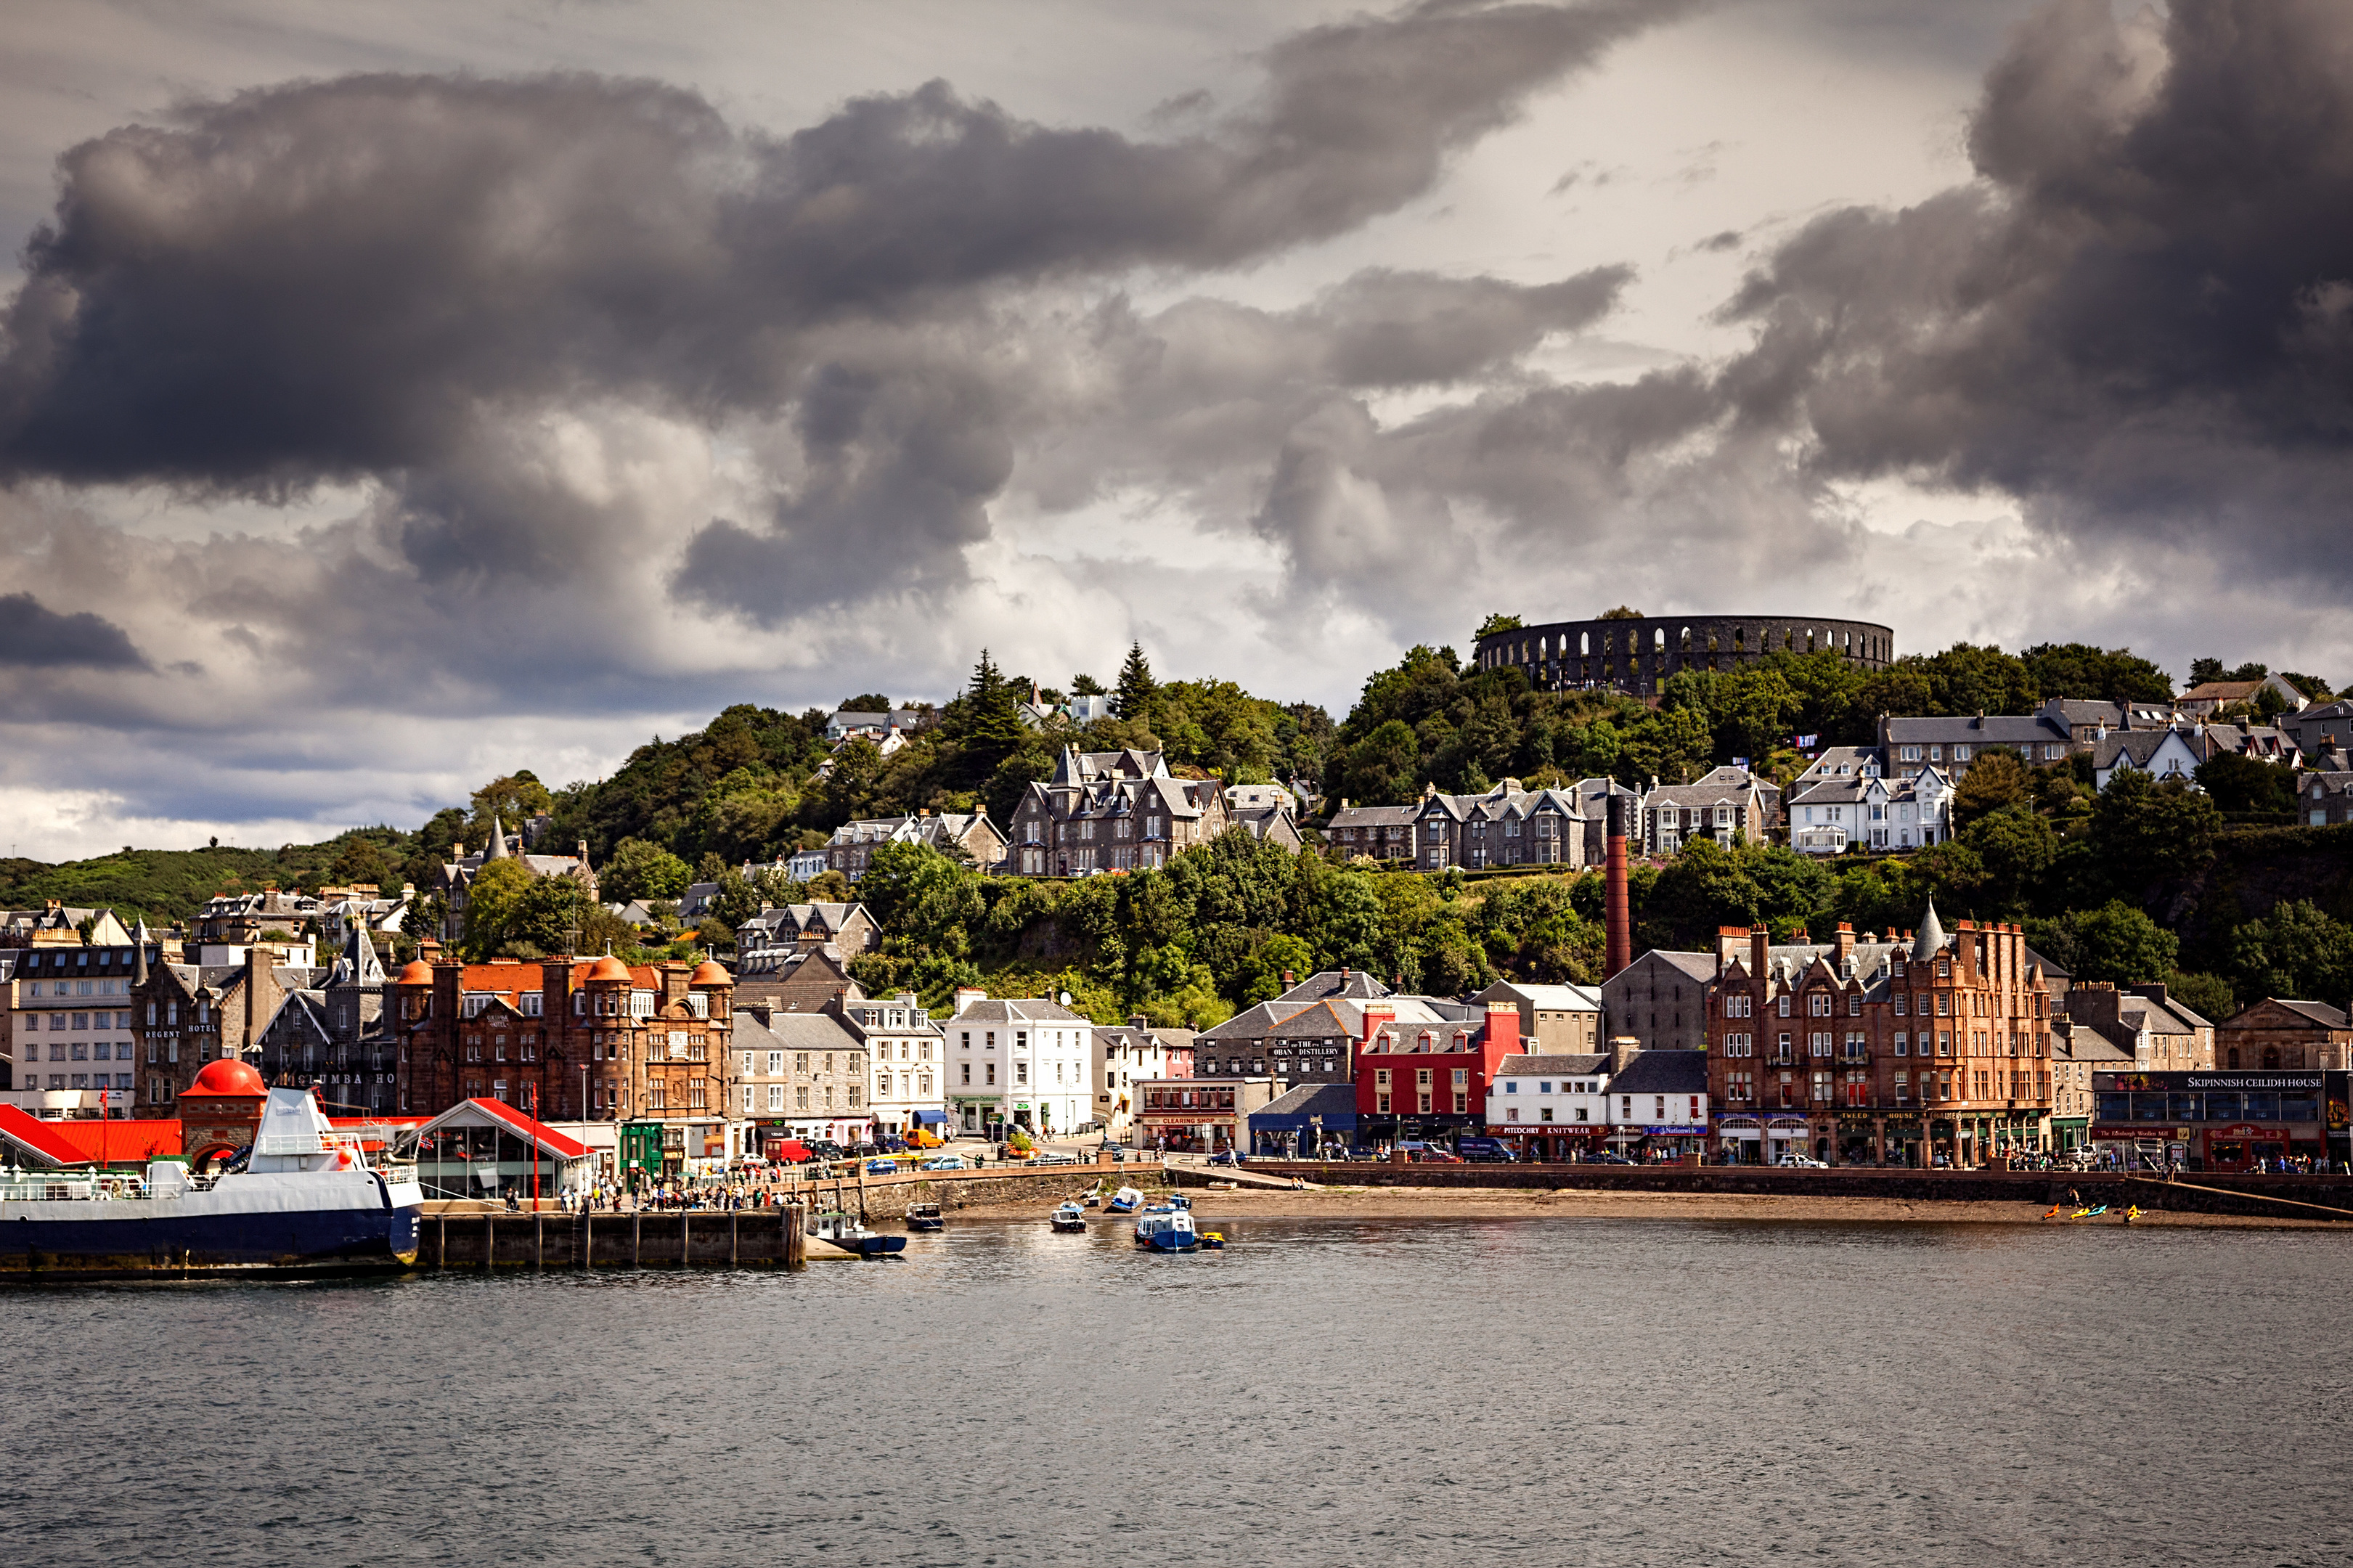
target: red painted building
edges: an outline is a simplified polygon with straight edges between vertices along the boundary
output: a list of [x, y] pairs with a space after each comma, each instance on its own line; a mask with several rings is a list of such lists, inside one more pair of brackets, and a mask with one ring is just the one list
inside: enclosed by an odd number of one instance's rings
[[1488, 1086], [1505, 1058], [1521, 1053], [1521, 1015], [1515, 1002], [1489, 1001], [1483, 1022], [1445, 1020], [1398, 1023], [1392, 1005], [1377, 1001], [1365, 1004], [1363, 1037], [1355, 1068], [1359, 1141], [1369, 1143], [1422, 1141], [1450, 1142], [1464, 1133], [1482, 1133]]

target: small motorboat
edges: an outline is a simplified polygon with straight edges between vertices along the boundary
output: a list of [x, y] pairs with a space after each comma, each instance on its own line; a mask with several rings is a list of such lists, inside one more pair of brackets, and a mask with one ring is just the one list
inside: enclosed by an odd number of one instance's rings
[[910, 1204], [904, 1217], [905, 1227], [911, 1232], [923, 1233], [942, 1232], [944, 1228], [944, 1220], [941, 1205], [935, 1202]]
[[834, 1211], [817, 1215], [811, 1235], [845, 1251], [868, 1258], [894, 1255], [903, 1251], [906, 1242], [903, 1237], [883, 1235], [871, 1230], [854, 1216], [845, 1212]]
[[1105, 1214], [1126, 1215], [1134, 1213], [1142, 1204], [1143, 1196], [1139, 1190], [1129, 1186], [1121, 1186], [1104, 1207]]
[[1192, 1252], [1199, 1247], [1200, 1239], [1189, 1213], [1155, 1208], [1138, 1216], [1134, 1234], [1134, 1242], [1139, 1247], [1160, 1252]]
[[1203, 1231], [1198, 1233], [1199, 1246], [1205, 1250], [1222, 1250], [1227, 1244], [1223, 1232]]
[[1087, 1228], [1087, 1216], [1083, 1206], [1076, 1201], [1066, 1201], [1051, 1212], [1049, 1222], [1054, 1231], [1068, 1233], [1083, 1233]]

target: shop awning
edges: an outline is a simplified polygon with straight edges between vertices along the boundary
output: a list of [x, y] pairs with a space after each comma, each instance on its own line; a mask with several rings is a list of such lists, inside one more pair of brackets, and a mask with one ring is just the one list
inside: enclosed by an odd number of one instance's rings
[[947, 1119], [944, 1110], [919, 1109], [913, 1113], [916, 1123], [928, 1125], [944, 1123]]

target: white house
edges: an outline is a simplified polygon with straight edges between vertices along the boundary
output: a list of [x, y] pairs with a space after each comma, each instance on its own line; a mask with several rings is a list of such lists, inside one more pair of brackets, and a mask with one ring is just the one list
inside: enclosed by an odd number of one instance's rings
[[1696, 1050], [1649, 1050], [1630, 1057], [1607, 1085], [1610, 1147], [1639, 1157], [1664, 1158], [1704, 1153], [1709, 1123], [1706, 1051]]
[[2096, 741], [2094, 751], [2094, 783], [2103, 792], [2116, 776], [2128, 772], [2145, 772], [2160, 780], [2174, 776], [2189, 783], [2206, 751], [2198, 731], [2176, 728], [2158, 730], [2119, 730], [2105, 732]]
[[1104, 1026], [1095, 1030], [1097, 1070], [1094, 1116], [1103, 1123], [1106, 1136], [1125, 1142], [1134, 1126], [1135, 1086], [1145, 1081], [1180, 1078], [1191, 1072], [1198, 1032], [1183, 1028], [1153, 1028], [1143, 1016], [1134, 1016], [1123, 1026]]
[[920, 1125], [937, 1134], [946, 1121], [944, 1097], [944, 1031], [931, 1020], [913, 993], [902, 992], [893, 996], [843, 1003], [842, 1018], [866, 1046], [871, 1077], [869, 1101], [877, 1136], [907, 1134]]
[[1520, 1150], [1539, 1158], [1556, 1160], [1572, 1153], [1598, 1152], [1609, 1128], [1608, 1089], [1611, 1062], [1609, 1055], [1514, 1055], [1503, 1058], [1490, 1084], [1483, 1118], [1488, 1136], [1513, 1140]]
[[1952, 784], [1936, 766], [1926, 766], [1905, 776], [1888, 778], [1876, 760], [1865, 758], [1852, 772], [1807, 775], [1818, 781], [1809, 784], [1802, 780], [1788, 808], [1791, 849], [1805, 855], [1838, 855], [1854, 845], [1879, 850], [1914, 848], [1949, 839]]
[[1093, 1026], [1058, 1003], [1040, 999], [989, 1000], [982, 991], [965, 988], [956, 994], [956, 1011], [947, 1024], [945, 1100], [955, 1125], [962, 1131], [995, 1138], [1017, 1127], [1052, 1136], [1068, 1136], [1093, 1119]]

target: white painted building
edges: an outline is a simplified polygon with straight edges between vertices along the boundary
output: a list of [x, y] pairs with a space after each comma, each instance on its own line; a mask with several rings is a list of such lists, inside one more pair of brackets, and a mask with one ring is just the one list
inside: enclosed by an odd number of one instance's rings
[[944, 1031], [932, 1020], [913, 992], [902, 992], [894, 996], [842, 1002], [840, 1012], [845, 1023], [865, 1046], [871, 1076], [869, 1100], [876, 1135], [905, 1135], [920, 1125], [937, 1134], [946, 1120], [944, 1100]]
[[1532, 1136], [1600, 1138], [1609, 1124], [1608, 1088], [1612, 1059], [1608, 1055], [1580, 1054], [1573, 1055], [1519, 1055], [1504, 1057], [1490, 1085], [1485, 1110], [1486, 1131], [1489, 1136], [1519, 1138]]
[[6, 1101], [35, 1116], [94, 1116], [100, 1113], [101, 1091], [112, 1094], [107, 1103], [126, 1116], [133, 1099], [135, 1072], [130, 990], [134, 975], [133, 951], [130, 946], [86, 947], [51, 946], [9, 953], [13, 967], [7, 983], [8, 1032], [15, 1056], [4, 1079]]
[[1094, 1114], [1110, 1138], [1125, 1142], [1135, 1124], [1137, 1086], [1146, 1081], [1191, 1076], [1198, 1036], [1195, 1030], [1181, 1028], [1153, 1028], [1142, 1016], [1132, 1016], [1125, 1026], [1103, 1026], [1095, 1031], [1097, 1066]]
[[1951, 783], [1939, 769], [1929, 765], [1905, 776], [1887, 778], [1875, 760], [1866, 760], [1852, 773], [1808, 774], [1814, 782], [1801, 781], [1788, 807], [1790, 847], [1800, 854], [1837, 855], [1854, 846], [1877, 850], [1902, 850], [1943, 842], [1950, 838]]
[[1093, 1026], [1057, 1003], [1039, 999], [990, 999], [978, 990], [958, 991], [955, 1013], [947, 1024], [945, 1098], [952, 1122], [959, 1131], [998, 1138], [1014, 1126], [1054, 1136], [1068, 1136], [1093, 1120]]

